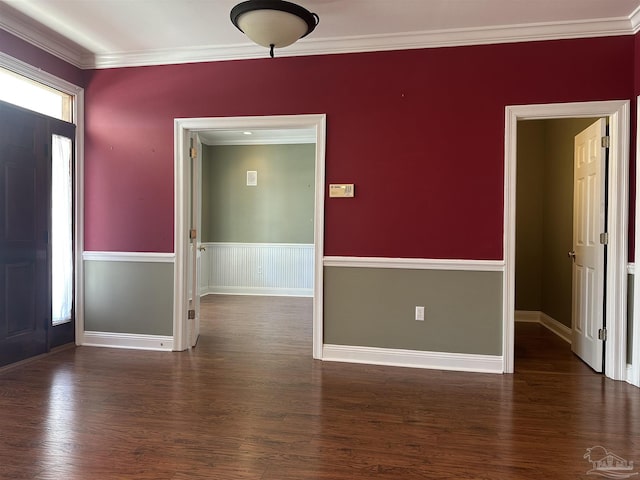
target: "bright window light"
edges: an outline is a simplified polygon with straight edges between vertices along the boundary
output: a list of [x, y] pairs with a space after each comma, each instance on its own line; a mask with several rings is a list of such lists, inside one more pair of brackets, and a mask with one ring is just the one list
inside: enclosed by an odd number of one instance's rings
[[5, 69], [0, 68], [0, 100], [9, 103], [58, 119], [71, 122], [72, 118], [71, 110], [72, 100], [71, 96], [59, 91], [36, 82]]
[[72, 143], [71, 139], [53, 134], [52, 139], [52, 208], [51, 225], [52, 273], [52, 324], [57, 325], [71, 320], [71, 315], [73, 287], [72, 202]]

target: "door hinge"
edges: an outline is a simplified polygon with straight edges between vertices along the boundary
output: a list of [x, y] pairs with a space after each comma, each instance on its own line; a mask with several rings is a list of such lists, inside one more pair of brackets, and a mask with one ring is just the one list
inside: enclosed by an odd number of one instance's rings
[[195, 147], [191, 147], [189, 153], [190, 151], [190, 158], [195, 159], [197, 156], [197, 151]]
[[194, 309], [190, 309], [189, 311], [188, 309], [188, 319], [191, 320], [195, 319], [195, 311]]
[[197, 233], [196, 229], [191, 229], [189, 232], [189, 239], [193, 240], [197, 238]]
[[607, 329], [605, 328], [603, 328], [598, 330], [598, 339], [604, 341], [608, 340], [607, 339]]
[[605, 232], [600, 234], [600, 244], [605, 245], [609, 244], [608, 243], [609, 235], [608, 237], [608, 232]]
[[602, 148], [610, 148], [610, 137], [608, 136], [604, 136], [602, 137], [601, 138], [601, 144]]

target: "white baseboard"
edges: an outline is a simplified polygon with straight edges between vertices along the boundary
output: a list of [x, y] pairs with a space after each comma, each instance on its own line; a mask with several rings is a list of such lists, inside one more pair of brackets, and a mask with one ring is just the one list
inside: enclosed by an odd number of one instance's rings
[[91, 346], [117, 348], [146, 350], [173, 351], [173, 336], [167, 336], [150, 335], [138, 334], [116, 333], [105, 332], [85, 331], [83, 337], [82, 346]]
[[570, 344], [571, 344], [572, 340], [572, 330], [560, 322], [545, 314], [541, 312], [541, 319], [540, 323], [548, 329]]
[[570, 344], [572, 341], [572, 330], [568, 327], [560, 322], [540, 311], [515, 311], [515, 322], [522, 322], [539, 323], [558, 336]]
[[525, 323], [541, 323], [541, 311], [531, 311], [515, 310], [515, 321]]
[[303, 297], [313, 297], [314, 294], [313, 289], [297, 288], [279, 288], [245, 287], [212, 287], [201, 293], [201, 296], [212, 294], [227, 295], [244, 295], [267, 296], [280, 296]]
[[404, 367], [486, 373], [503, 373], [503, 360], [501, 356], [422, 351], [354, 346], [349, 346], [325, 344], [323, 348], [322, 360], [340, 362], [369, 364]]

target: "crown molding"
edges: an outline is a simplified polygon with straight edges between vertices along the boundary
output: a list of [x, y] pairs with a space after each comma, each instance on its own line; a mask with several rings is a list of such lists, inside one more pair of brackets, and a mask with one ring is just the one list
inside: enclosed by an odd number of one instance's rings
[[95, 61], [92, 54], [78, 45], [62, 36], [34, 22], [26, 16], [0, 3], [0, 28], [20, 39], [25, 41], [81, 69], [95, 68]]
[[[276, 50], [276, 57], [286, 57], [333, 54], [433, 48], [538, 41], [595, 37], [630, 35], [634, 33], [630, 18], [619, 18], [590, 21], [562, 22], [505, 26], [501, 27], [441, 30], [437, 31], [365, 36], [304, 39], [285, 49]], [[151, 51], [103, 55], [96, 55], [94, 68], [107, 68], [232, 60], [268, 58], [268, 49], [252, 44], [237, 44], [223, 47], [216, 46], [180, 49], [170, 49]], [[640, 23], [640, 12], [636, 16]]]
[[[349, 37], [317, 38], [306, 38], [285, 49], [276, 50], [276, 57], [286, 57], [367, 52], [495, 44], [610, 36], [631, 35], [640, 31], [640, 6], [628, 17], [582, 21], [523, 24], [495, 27], [472, 28]], [[37, 26], [12, 10], [0, 8], [1, 9], [0, 28], [80, 68], [87, 69], [97, 69], [250, 59], [268, 58], [268, 49], [249, 43], [220, 46], [204, 46], [170, 49], [161, 49], [131, 52], [98, 53], [94, 55], [60, 36]]]
[[640, 5], [630, 16], [629, 18], [631, 25], [632, 32], [635, 34], [639, 32], [640, 30]]

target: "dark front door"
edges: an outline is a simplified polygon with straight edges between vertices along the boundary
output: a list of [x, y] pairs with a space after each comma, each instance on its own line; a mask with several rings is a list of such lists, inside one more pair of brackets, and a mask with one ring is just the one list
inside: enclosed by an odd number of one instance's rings
[[50, 191], [48, 150], [48, 127], [46, 118], [6, 104], [0, 104], [0, 366], [46, 352], [48, 348], [47, 330], [50, 323], [49, 252], [48, 241], [49, 231]]

